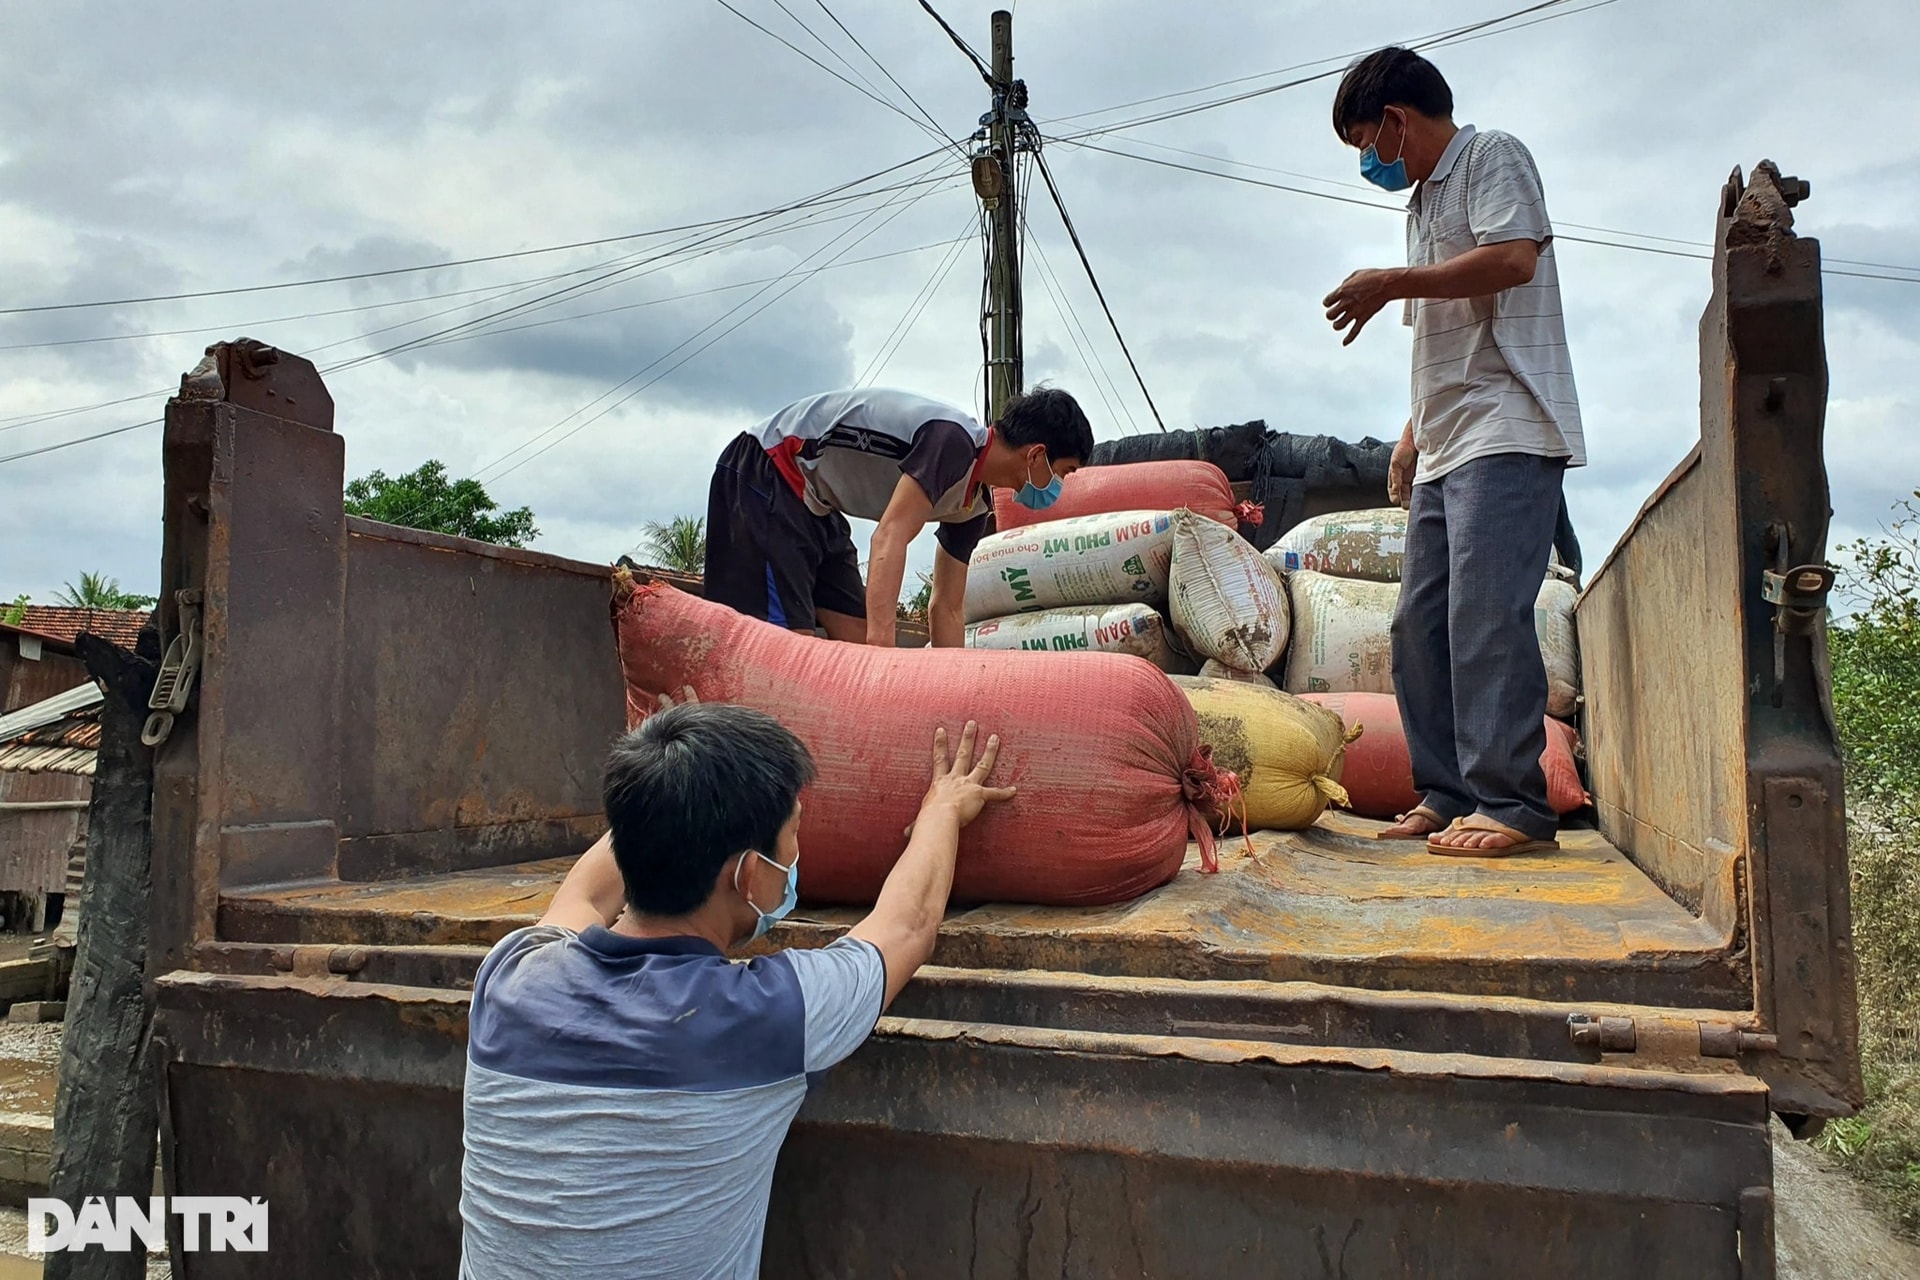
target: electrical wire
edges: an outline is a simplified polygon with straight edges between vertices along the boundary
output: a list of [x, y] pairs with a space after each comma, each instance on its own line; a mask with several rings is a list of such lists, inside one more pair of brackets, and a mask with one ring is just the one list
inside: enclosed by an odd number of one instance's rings
[[[681, 252], [685, 245], [633, 264], [625, 264], [592, 279], [558, 289], [484, 317], [478, 317], [355, 359], [333, 368], [341, 369], [390, 358], [454, 333], [498, 320], [514, 314], [536, 308], [552, 300], [577, 293], [603, 281], [622, 276]], [[706, 240], [718, 239], [729, 233], [713, 233]], [[944, 157], [944, 153], [937, 151], [928, 155]], [[696, 240], [695, 247], [706, 242]]]
[[823, 0], [815, 0], [816, 4], [869, 61], [885, 76], [926, 120], [936, 133], [945, 136], [937, 120], [892, 73], [837, 16]]
[[164, 419], [156, 418], [95, 433], [81, 437], [0, 456], [0, 465], [22, 460], [152, 426], [159, 425]]
[[[1249, 100], [1344, 74], [1347, 67], [1340, 65], [1327, 70], [1226, 96], [1056, 137], [1052, 141], [1067, 141], [1141, 127]], [[1408, 46], [1416, 49], [1440, 47], [1443, 42], [1464, 42], [1462, 37], [1500, 27], [1518, 18], [1561, 8], [1572, 0], [1539, 0], [1539, 2], [1508, 13], [1411, 42]], [[1553, 20], [1613, 4], [1618, 0], [1599, 0], [1582, 8], [1551, 14], [1537, 21]], [[1206, 89], [1196, 89], [1162, 97], [1190, 96]], [[1319, 65], [1332, 58], [1299, 64], [1301, 68]], [[1109, 108], [1083, 115], [1096, 115], [1120, 108]], [[1207, 88], [1221, 87], [1238, 81], [1225, 81]]]
[[[429, 346], [489, 337], [675, 302], [689, 300], [762, 284], [774, 283], [786, 276], [781, 275], [734, 282], [705, 289], [555, 317], [447, 339]], [[940, 241], [839, 262], [827, 267], [814, 268], [803, 274], [810, 277], [821, 272], [871, 263], [971, 243], [975, 237], [969, 234], [952, 240]]]
[[270, 325], [360, 313], [490, 292], [499, 286], [489, 285], [346, 307], [189, 328], [104, 335], [26, 343], [0, 344], [0, 352], [58, 348], [246, 329]]
[[[1139, 428], [1105, 365], [1094, 348], [1084, 325], [1063, 296], [1064, 287], [1053, 271], [1042, 247], [1036, 239], [1034, 245], [1042, 269], [1036, 276], [1050, 300], [1087, 374], [1089, 381], [1100, 398], [1110, 420], [1119, 426], [1122, 415], [1127, 419], [1127, 434], [1139, 434]], [[1110, 386], [1119, 402], [1108, 396]], [[1099, 363], [1101, 373], [1095, 374], [1094, 364]], [[1100, 380], [1104, 374], [1106, 385]]]
[[[788, 272], [779, 276], [730, 284], [690, 293], [655, 299], [600, 311], [539, 321], [498, 332], [508, 332], [618, 311], [690, 299], [758, 284], [775, 283], [790, 276]], [[155, 418], [90, 434], [82, 437], [0, 456], [0, 463], [15, 461], [161, 424], [164, 420]], [[825, 271], [839, 269], [927, 251], [931, 249], [962, 247], [976, 239], [972, 234], [954, 240], [937, 242], [860, 258], [836, 262], [801, 273], [803, 277], [810, 278]], [[487, 333], [469, 336], [476, 337], [495, 336]], [[143, 400], [151, 396], [129, 397]]]
[[562, 244], [392, 268], [260, 285], [93, 301], [0, 308], [0, 316], [202, 299], [357, 281], [569, 251], [744, 222], [761, 215], [783, 213], [926, 160], [946, 150], [944, 146], [866, 176], [760, 214], [734, 216]]
[[[322, 370], [331, 373], [437, 345], [466, 331], [491, 331], [485, 326], [496, 326], [500, 320], [541, 310], [607, 289], [715, 252], [795, 228], [815, 219], [818, 215], [806, 214], [783, 226], [729, 240], [724, 238], [732, 233], [715, 233], [692, 245], [683, 244], [644, 260], [625, 262], [589, 280], [579, 282], [483, 316], [471, 318], [431, 334], [421, 336]], [[938, 188], [938, 183], [954, 181], [951, 175], [928, 175], [865, 194], [872, 195], [930, 185], [922, 195]], [[817, 218], [819, 222], [839, 221], [843, 218]]]
[[[1082, 141], [1072, 144], [1082, 148], [1136, 161], [1265, 188], [1404, 215], [1405, 206], [1351, 197], [1204, 168]], [[1714, 256], [1711, 247], [1694, 242], [1681, 242], [1693, 250], [1661, 248], [1594, 236], [1569, 234], [1556, 230], [1553, 238], [1557, 240], [1672, 257], [1709, 260]], [[1914, 271], [1919, 269], [1882, 264], [1887, 271], [1861, 271], [1839, 269], [1822, 264], [1822, 274], [1920, 285], [1920, 275], [1889, 275], [1888, 271]], [[1560, 226], [1572, 226], [1613, 236], [1636, 236], [1640, 233], [1618, 231], [1575, 223], [1561, 223]], [[1651, 239], [1668, 239], [1664, 237], [1640, 237]]]
[[[736, 231], [773, 216], [797, 210], [838, 195], [850, 188], [897, 171], [911, 165], [944, 156], [944, 148], [928, 152], [858, 179], [829, 188], [805, 200], [793, 202], [751, 215], [706, 222], [698, 225], [705, 227], [725, 225]], [[96, 432], [47, 445], [0, 456], [0, 464], [40, 455], [110, 437], [160, 423], [163, 419], [151, 419], [145, 421]], [[0, 431], [82, 413], [147, 399], [167, 393], [171, 387], [162, 388], [106, 402], [38, 415], [27, 415], [28, 421], [16, 421], [0, 427]], [[417, 339], [375, 353], [321, 369], [323, 374], [345, 371], [412, 349], [426, 340]], [[874, 191], [865, 192], [849, 198], [869, 198], [883, 192], [897, 192], [918, 186], [924, 188], [908, 204], [914, 203], [938, 187], [926, 184], [927, 175], [921, 175], [907, 181]], [[427, 337], [434, 339], [442, 338], [463, 326], [456, 326]], [[893, 201], [869, 212], [868, 216], [890, 207]], [[480, 322], [499, 318], [502, 312], [481, 318]], [[530, 304], [521, 304], [507, 312], [520, 310]], [[581, 270], [596, 270], [605, 263]], [[699, 247], [683, 243], [681, 248]], [[756, 237], [744, 237], [739, 243]]]
[[[720, 5], [742, 21], [776, 41], [837, 80], [924, 130], [927, 126], [897, 104], [862, 86], [823, 63], [801, 48], [744, 13], [727, 0], [714, 0]], [[794, 16], [781, 5], [790, 18]], [[951, 141], [943, 136], [943, 142]]]
[[[651, 371], [667, 359], [773, 289], [773, 285], [766, 286], [668, 351], [561, 420], [500, 457], [473, 471], [474, 478], [491, 483], [534, 460], [654, 385], [791, 293], [805, 280], [795, 280], [781, 292], [663, 370], [504, 469], [486, 475], [502, 463], [563, 428], [568, 422]], [[873, 217], [898, 204], [894, 212], [838, 252], [830, 261], [836, 261], [925, 198], [931, 192], [923, 191], [904, 201], [894, 201], [873, 211]], [[864, 224], [857, 223], [797, 263], [783, 276], [784, 280]]]
[[928, 0], [919, 0], [920, 5], [926, 13], [930, 15], [954, 43], [972, 62], [984, 81], [991, 87], [996, 87], [990, 64], [936, 11]]
[[[959, 250], [973, 237], [963, 235], [951, 242], [950, 250], [935, 267], [927, 282], [911, 301], [900, 319], [882, 342], [857, 382], [858, 386], [871, 386], [909, 335], [920, 317], [960, 256]], [[972, 223], [971, 211], [966, 222]]]
[[1076, 251], [1096, 295], [1147, 403], [1161, 431], [1165, 431], [1166, 427], [1153, 400], [1098, 281], [1070, 215], [1066, 209], [1043, 152], [1035, 151], [1034, 160]]
[[[527, 281], [513, 282], [488, 297], [489, 302], [550, 282], [598, 271], [615, 264], [625, 264], [585, 282], [546, 294], [503, 312], [496, 312], [352, 360], [321, 368], [322, 374], [332, 374], [391, 357], [419, 347], [438, 345], [440, 340], [464, 328], [493, 322], [509, 313], [532, 311], [605, 288], [610, 277], [637, 278], [707, 254], [785, 232], [813, 219], [826, 223], [864, 214], [858, 212], [827, 218], [819, 217], [819, 209], [922, 185], [952, 180], [944, 176], [917, 177], [868, 191], [841, 194], [849, 187], [899, 169], [895, 167], [829, 190], [817, 198], [726, 221], [728, 230], [684, 237], [643, 262], [635, 262], [638, 253]], [[166, 386], [105, 402], [0, 419], [0, 433], [168, 394], [172, 386]], [[305, 350], [312, 355], [398, 328], [425, 322], [466, 308], [454, 307]], [[757, 223], [795, 211], [801, 215], [783, 225], [747, 232]], [[905, 163], [910, 164], [944, 155], [934, 150]]]

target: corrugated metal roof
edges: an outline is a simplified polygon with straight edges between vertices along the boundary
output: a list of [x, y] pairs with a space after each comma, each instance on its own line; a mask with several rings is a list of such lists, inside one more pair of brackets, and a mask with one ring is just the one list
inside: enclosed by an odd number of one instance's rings
[[57, 773], [91, 776], [95, 773], [97, 752], [94, 748], [37, 746], [23, 741], [0, 746], [0, 772], [33, 773]]
[[102, 702], [103, 696], [97, 685], [88, 682], [65, 692], [0, 717], [0, 743], [9, 743], [23, 738], [33, 731], [56, 723], [76, 713], [91, 711]]

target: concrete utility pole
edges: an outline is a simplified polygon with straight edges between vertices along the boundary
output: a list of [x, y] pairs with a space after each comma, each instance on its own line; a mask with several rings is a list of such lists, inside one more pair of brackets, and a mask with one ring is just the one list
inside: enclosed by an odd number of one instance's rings
[[986, 379], [988, 419], [997, 420], [1008, 401], [1023, 389], [1022, 314], [1019, 241], [1017, 149], [1027, 123], [1025, 83], [1013, 79], [1012, 13], [1001, 9], [991, 14], [992, 109], [981, 118], [983, 146], [976, 150], [972, 164], [973, 185], [985, 211], [988, 264], [986, 321], [988, 334]]

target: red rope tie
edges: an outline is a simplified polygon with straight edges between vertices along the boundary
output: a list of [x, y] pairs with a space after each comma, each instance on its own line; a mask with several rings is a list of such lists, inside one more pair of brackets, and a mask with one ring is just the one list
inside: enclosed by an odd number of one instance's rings
[[1200, 847], [1202, 874], [1217, 874], [1218, 864], [1213, 825], [1217, 821], [1220, 833], [1226, 834], [1237, 812], [1247, 855], [1253, 854], [1247, 820], [1243, 789], [1236, 773], [1219, 767], [1213, 760], [1211, 746], [1203, 744], [1197, 748], [1182, 778], [1183, 792], [1191, 805], [1189, 828]]
[[1257, 529], [1264, 523], [1265, 511], [1263, 504], [1247, 500], [1235, 504], [1234, 514], [1240, 523]]

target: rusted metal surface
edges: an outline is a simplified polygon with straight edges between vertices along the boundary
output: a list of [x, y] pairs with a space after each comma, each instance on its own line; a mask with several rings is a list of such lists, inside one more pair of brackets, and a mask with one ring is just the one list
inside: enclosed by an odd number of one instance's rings
[[[1778, 1051], [1750, 1050], [1741, 1056], [1774, 1084], [1780, 1110], [1841, 1114], [1860, 1100], [1841, 770], [1829, 709], [1824, 630], [1812, 610], [1825, 582], [1799, 581], [1824, 560], [1829, 497], [1821, 454], [1826, 383], [1818, 245], [1793, 235], [1790, 208], [1806, 191], [1763, 162], [1748, 184], [1736, 173], [1723, 192], [1714, 265], [1715, 290], [1701, 322], [1702, 443], [1642, 512], [1579, 604], [1590, 778], [1604, 830], [1660, 883], [1718, 927], [1732, 927], [1752, 960], [1753, 990], [1746, 1000], [1777, 1039]], [[1674, 627], [1676, 617], [1698, 618], [1698, 625]]]
[[344, 678], [340, 875], [359, 880], [516, 862], [577, 852], [601, 832], [600, 775], [607, 747], [624, 726], [624, 695], [605, 615], [608, 567], [355, 519], [348, 524], [347, 647], [353, 657]]
[[[1199, 979], [1311, 980], [1343, 986], [1738, 1008], [1750, 981], [1725, 951], [1725, 941], [1671, 901], [1595, 832], [1566, 832], [1561, 853], [1550, 857], [1480, 862], [1432, 859], [1416, 843], [1373, 840], [1378, 823], [1332, 814], [1308, 832], [1254, 834], [1254, 857], [1226, 855], [1217, 876], [1201, 875], [1195, 848], [1175, 881], [1130, 903], [1096, 910], [1000, 905], [956, 909], [945, 922], [936, 956], [942, 964], [979, 969], [1036, 969]], [[322, 883], [227, 893], [221, 903], [221, 936], [236, 940], [411, 944], [486, 944], [538, 918], [570, 863], [558, 860], [389, 883]], [[803, 905], [782, 931], [793, 942], [822, 944], [857, 920], [859, 910], [807, 906]]]
[[181, 377], [178, 401], [226, 403], [278, 419], [326, 431], [333, 430], [334, 406], [331, 395], [312, 362], [283, 352], [258, 340], [243, 337], [209, 346], [199, 364]]
[[[896, 1003], [893, 1013], [906, 1018], [1087, 1031], [1441, 1053], [1547, 1061], [1598, 1063], [1721, 1074], [1738, 1072], [1729, 1060], [1756, 1043], [1742, 1015], [1707, 1009], [1657, 1011], [1605, 1002], [1578, 1005], [1502, 997], [1371, 991], [1309, 983], [1161, 979], [1045, 971], [985, 971], [934, 965], [923, 968]], [[219, 942], [197, 947], [194, 960], [202, 972], [238, 976], [305, 976], [456, 991], [468, 990], [487, 949], [479, 945], [304, 944]], [[778, 946], [793, 941], [775, 934]]]
[[[1623, 1070], [1609, 1066], [886, 1018], [873, 1041], [815, 1085], [781, 1159], [768, 1231], [765, 1274], [961, 1276], [1321, 1276], [1322, 1251], [1355, 1276], [1618, 1275], [1733, 1277], [1741, 1193], [1769, 1182], [1765, 1090], [1749, 1077]], [[458, 1255], [457, 1180], [465, 1000], [457, 995], [344, 981], [173, 975], [159, 982], [159, 1037], [167, 1060], [175, 1194], [243, 1188], [301, 1212], [275, 1212], [275, 1246], [287, 1275], [450, 1275]], [[182, 1280], [232, 1275], [232, 1260], [196, 1254]]]
[[1290, 1050], [1225, 1042], [1195, 1044], [1136, 1037], [1068, 1035], [884, 1020], [880, 1036], [813, 1091], [782, 1154], [769, 1223], [764, 1274], [774, 1277], [824, 1275], [1001, 1276], [1443, 1277], [1492, 1275], [1730, 1277], [1742, 1274], [1734, 1245], [1743, 1188], [1769, 1181], [1764, 1095], [1750, 1079], [1665, 1078], [1600, 1068], [1491, 1063], [1467, 1057]]
[[[464, 1074], [465, 1000], [409, 989], [276, 979], [245, 980], [176, 974], [159, 982], [155, 1038], [168, 1100], [165, 1121], [168, 1193], [263, 1195], [273, 1207], [271, 1269], [281, 1280], [332, 1277], [396, 1280], [456, 1274], [459, 1254], [460, 1086]], [[177, 1280], [218, 1280], [261, 1275], [258, 1256], [200, 1252], [173, 1256]]]
[[320, 882], [222, 895], [219, 935], [223, 940], [261, 942], [458, 945], [489, 945], [512, 930], [536, 922], [572, 863], [572, 858], [558, 858], [509, 866], [367, 883]]

